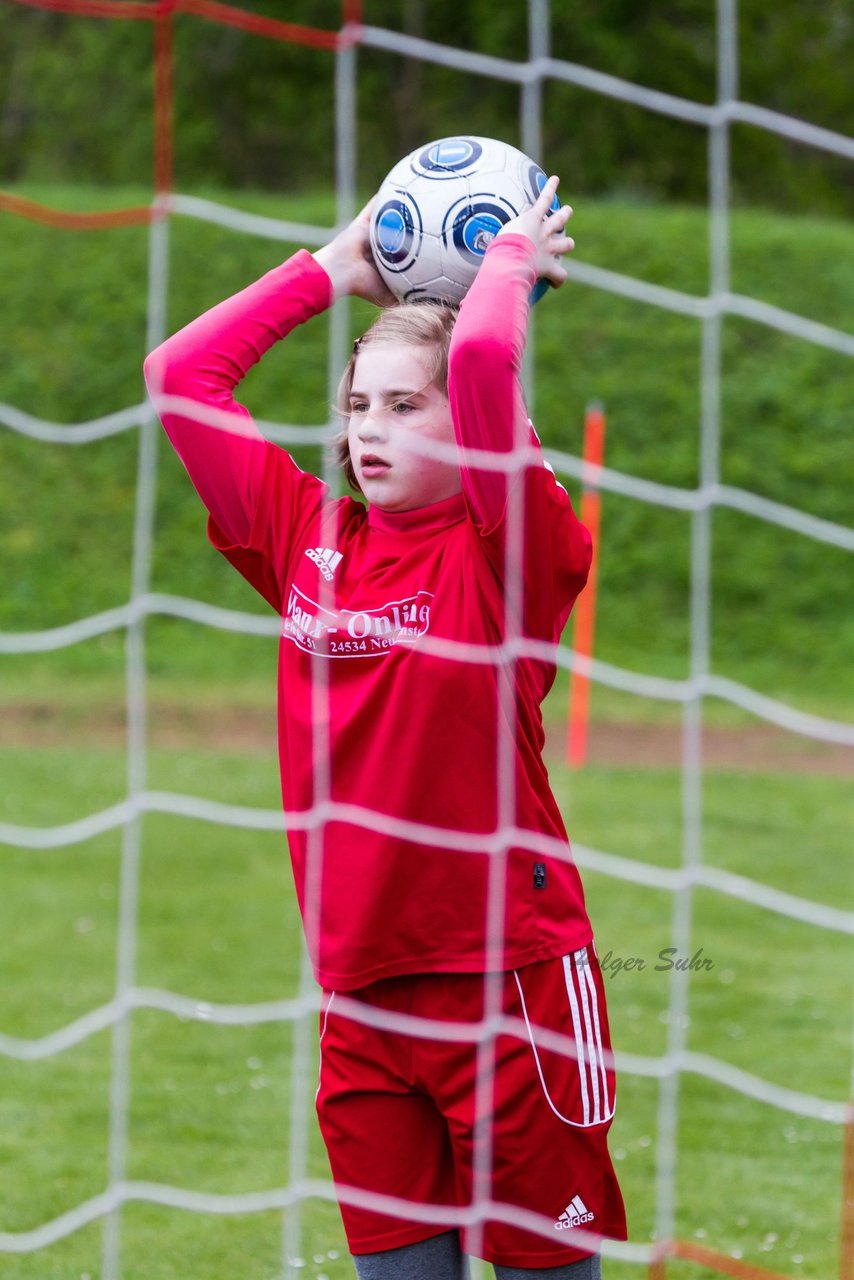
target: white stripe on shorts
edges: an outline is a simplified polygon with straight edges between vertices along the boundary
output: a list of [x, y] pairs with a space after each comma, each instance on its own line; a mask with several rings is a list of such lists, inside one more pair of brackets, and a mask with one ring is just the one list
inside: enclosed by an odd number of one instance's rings
[[573, 972], [573, 956], [567, 954], [563, 959], [565, 982], [570, 1008], [576, 1042], [576, 1051], [582, 1100], [583, 1114], [583, 1123], [587, 1126], [590, 1122], [590, 1107], [588, 1094], [586, 1065], [579, 1007], [574, 985]]
[[603, 1100], [604, 1120], [613, 1118], [615, 1108], [609, 1100], [608, 1088], [607, 1067], [602, 1042], [597, 992], [589, 964], [585, 964], [585, 978], [590, 995], [595, 1033], [598, 1069], [601, 1074]]
[[589, 1071], [593, 1097], [593, 1124], [599, 1123], [602, 1118], [600, 1095], [599, 1065], [588, 997], [587, 984], [585, 978], [588, 963], [586, 948], [573, 953], [573, 961], [577, 976], [586, 1033], [585, 1069]]
[[325, 1010], [323, 1024], [318, 1043], [319, 1054], [318, 1075], [318, 1084], [315, 1096], [315, 1102], [319, 1096], [321, 1085], [321, 1078], [323, 1062], [322, 1051], [322, 1043], [326, 1032], [330, 1009], [336, 993], [334, 990], [330, 992], [330, 997]]
[[[513, 972], [521, 1003], [522, 1010], [541, 1086], [549, 1107], [562, 1122], [577, 1128], [584, 1128], [610, 1120], [614, 1114], [614, 1106], [610, 1104], [597, 995], [586, 948], [581, 949], [562, 958], [567, 995], [576, 1043], [576, 1055], [583, 1117], [580, 1122], [563, 1115], [554, 1104], [548, 1090], [532, 1028], [519, 972]], [[591, 1090], [593, 1094], [593, 1105], [591, 1118]]]

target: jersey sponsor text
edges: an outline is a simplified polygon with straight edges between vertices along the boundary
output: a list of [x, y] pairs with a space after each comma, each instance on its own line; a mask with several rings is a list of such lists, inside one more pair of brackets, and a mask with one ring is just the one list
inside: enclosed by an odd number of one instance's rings
[[411, 644], [429, 629], [432, 593], [421, 591], [412, 596], [372, 609], [362, 610], [340, 609], [336, 611], [327, 609], [309, 598], [297, 586], [291, 586], [282, 625], [282, 635], [290, 639], [304, 651], [330, 657], [367, 657], [381, 655], [402, 644]]

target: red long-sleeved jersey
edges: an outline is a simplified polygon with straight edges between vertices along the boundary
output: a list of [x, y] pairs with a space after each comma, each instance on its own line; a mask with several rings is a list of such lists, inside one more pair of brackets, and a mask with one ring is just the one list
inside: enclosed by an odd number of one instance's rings
[[539, 706], [556, 674], [547, 653], [516, 657], [511, 646], [522, 638], [555, 644], [590, 568], [590, 539], [553, 474], [536, 451], [518, 380], [534, 271], [534, 246], [523, 236], [495, 239], [459, 313], [449, 357], [449, 397], [458, 444], [500, 455], [530, 443], [532, 452], [511, 478], [464, 455], [461, 494], [420, 509], [393, 514], [330, 494], [319, 479], [300, 470], [285, 451], [264, 439], [232, 394], [236, 385], [272, 344], [330, 304], [330, 281], [320, 266], [304, 251], [187, 326], [147, 358], [146, 377], [152, 396], [182, 396], [229, 414], [233, 433], [166, 411], [162, 422], [210, 513], [209, 537], [281, 616], [278, 707], [282, 790], [296, 887], [317, 980], [327, 988], [351, 990], [383, 977], [415, 972], [507, 970], [585, 946], [591, 937], [580, 881], [541, 755], [544, 737]]

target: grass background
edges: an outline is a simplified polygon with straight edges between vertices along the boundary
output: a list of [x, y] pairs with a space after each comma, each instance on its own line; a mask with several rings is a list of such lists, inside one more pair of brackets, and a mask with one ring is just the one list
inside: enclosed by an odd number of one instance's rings
[[[146, 229], [64, 233], [4, 216], [0, 252], [0, 399], [50, 420], [73, 423], [140, 401], [147, 263]], [[153, 814], [143, 824], [137, 981], [206, 1000], [248, 1002], [283, 998], [297, 990], [299, 935], [283, 839]], [[260, 1190], [286, 1182], [292, 1027], [223, 1028], [143, 1010], [133, 1016], [129, 1176], [222, 1193]], [[838, 1128], [795, 1118], [689, 1076], [681, 1082], [677, 1233], [788, 1275], [823, 1280], [837, 1273], [842, 1147]], [[691, 975], [689, 1045], [779, 1083], [841, 1101], [851, 1088], [849, 941], [704, 891], [693, 897], [693, 938], [714, 967]], [[691, 488], [698, 481], [700, 325], [575, 285], [537, 308], [535, 421], [547, 445], [579, 453], [583, 405], [597, 396], [608, 410], [607, 464], [623, 471]], [[0, 429], [0, 630], [48, 629], [126, 601], [129, 592], [137, 433], [74, 449], [34, 442]], [[850, 720], [854, 703], [849, 556], [731, 512], [714, 513], [713, 670], [805, 709]], [[740, 320], [725, 321], [721, 479], [834, 520], [850, 519], [852, 362]], [[111, 998], [114, 988], [120, 832], [50, 852], [0, 848], [0, 1031], [39, 1038]], [[71, 821], [125, 795], [127, 763], [121, 738], [125, 638], [117, 632], [58, 652], [0, 659], [0, 705], [59, 725], [61, 746], [19, 743], [0, 752], [2, 820], [39, 826]], [[0, 1230], [27, 1231], [105, 1188], [110, 1041], [106, 1032], [41, 1063], [0, 1062]], [[707, 770], [704, 780], [703, 835], [706, 861], [818, 901], [851, 907], [850, 786], [846, 777]], [[678, 677], [688, 674], [690, 520], [685, 516], [604, 495], [597, 656], [634, 670]], [[737, 210], [733, 217], [733, 289], [850, 331], [854, 238], [845, 224]], [[652, 759], [642, 768], [591, 766], [573, 775], [554, 757], [552, 779], [575, 842], [673, 868], [681, 862], [681, 777]], [[601, 952], [644, 958], [645, 969], [609, 975], [609, 998], [617, 1050], [656, 1055], [665, 1052], [669, 988], [656, 957], [671, 940], [672, 896], [587, 872], [584, 879]], [[158, 618], [146, 629], [152, 730], [192, 707], [272, 708], [275, 644]], [[134, 1204], [123, 1214], [125, 1278], [276, 1277], [281, 1269], [281, 1215], [212, 1218]], [[573, 227], [580, 259], [693, 293], [706, 292], [707, 213], [693, 208], [593, 201], [579, 205]], [[200, 507], [170, 450], [160, 447], [152, 588], [253, 611], [263, 607], [205, 544]], [[176, 217], [171, 228], [170, 330], [281, 259], [288, 248]], [[148, 750], [148, 786], [274, 809], [279, 804], [272, 718], [267, 749], [226, 752], [215, 745]], [[314, 321], [251, 375], [243, 396], [260, 418], [324, 424], [327, 417], [325, 320]], [[636, 1241], [652, 1231], [657, 1085], [624, 1074], [612, 1140]], [[18, 1280], [99, 1276], [101, 1227], [95, 1224], [35, 1256], [4, 1256], [2, 1273]], [[352, 1275], [335, 1206], [313, 1203], [305, 1209], [305, 1275], [335, 1280]], [[148, 192], [26, 187], [21, 193], [67, 209], [145, 202]], [[284, 200], [244, 194], [227, 198], [252, 211], [330, 223], [328, 196]], [[617, 722], [672, 719], [672, 709], [596, 689], [593, 714]], [[92, 745], [91, 721], [115, 715], [118, 746]], [[667, 1277], [706, 1280], [708, 1269], [670, 1262]], [[706, 718], [738, 728], [747, 717], [712, 704]], [[313, 1133], [310, 1172], [325, 1176], [325, 1157]], [[640, 1276], [639, 1268], [608, 1266], [612, 1280]]]
[[[259, 1191], [287, 1182], [292, 1026], [221, 1027], [144, 1009], [133, 1016], [129, 1177], [219, 1193]], [[264, 1002], [297, 994], [300, 935], [282, 837], [153, 814], [144, 820], [137, 982], [212, 1002]], [[691, 973], [689, 1046], [776, 1082], [832, 1099], [846, 1098], [850, 1071], [850, 941], [703, 890], [695, 895], [692, 943], [713, 966]], [[696, 1078], [684, 1077], [681, 1084], [677, 1232], [786, 1275], [822, 1280], [836, 1273], [841, 1189], [841, 1135], [837, 1126], [797, 1118]], [[59, 851], [4, 850], [1, 910], [2, 1030], [20, 1037], [41, 1037], [112, 998], [121, 834], [116, 831]], [[4, 1230], [28, 1230], [103, 1190], [106, 1177], [110, 1035], [103, 1032], [54, 1057], [30, 1064], [0, 1058], [0, 1159]], [[708, 861], [813, 899], [850, 907], [853, 895], [847, 861], [850, 797], [846, 778], [709, 773], [706, 777], [704, 827]], [[671, 895], [586, 872], [588, 902], [604, 961], [617, 1051], [659, 1056], [667, 1048], [669, 981], [658, 954], [671, 943]], [[134, 1204], [124, 1215], [124, 1277], [275, 1277], [281, 1272], [281, 1218], [274, 1213], [220, 1219]], [[577, 841], [671, 868], [679, 864], [679, 775], [672, 770], [591, 767], [574, 774], [554, 760], [552, 779]], [[125, 791], [122, 753], [69, 748], [4, 750], [5, 820], [49, 825], [112, 803]], [[150, 785], [274, 809], [277, 804], [276, 768], [269, 754], [152, 750], [149, 760]], [[657, 1097], [656, 1082], [623, 1073], [611, 1144], [630, 1210], [632, 1239], [647, 1240], [652, 1229]], [[5, 1258], [4, 1273], [19, 1280], [99, 1275], [100, 1230], [93, 1226], [36, 1255]], [[352, 1275], [334, 1206], [310, 1201], [304, 1211], [305, 1275]], [[312, 1124], [310, 1174], [328, 1177], [324, 1155]], [[609, 1265], [606, 1274], [618, 1280], [641, 1274], [637, 1267]], [[713, 1275], [673, 1263], [667, 1276]], [[645, 967], [619, 971], [617, 959], [641, 958]], [[311, 1110], [312, 1079], [308, 1079], [303, 1106]]]
[[[79, 422], [141, 401], [147, 278], [147, 228], [69, 233], [4, 215], [0, 257], [0, 337], [5, 356], [0, 399], [54, 422]], [[605, 402], [608, 416], [606, 463], [617, 470], [689, 488], [698, 483], [701, 323], [574, 284], [539, 305], [536, 315], [535, 421], [546, 445], [579, 454], [584, 405], [595, 397]], [[0, 552], [8, 572], [0, 602], [0, 628], [25, 629], [55, 626], [125, 601], [129, 590], [137, 432], [71, 449], [1, 432]], [[718, 510], [713, 515], [712, 663], [715, 671], [809, 710], [842, 716], [854, 706], [854, 634], [842, 625], [849, 597], [849, 555], [734, 512]], [[849, 476], [854, 472], [854, 434], [850, 429], [854, 366], [850, 359], [736, 318], [725, 319], [720, 480], [832, 520], [850, 518]], [[603, 495], [598, 656], [634, 670], [684, 678], [689, 666], [690, 516], [607, 494]], [[850, 331], [854, 290], [854, 238], [847, 224], [786, 216], [736, 210], [732, 226], [733, 290]], [[696, 295], [707, 291], [709, 222], [704, 209], [585, 200], [572, 221], [579, 259]], [[206, 546], [197, 501], [172, 451], [159, 448], [153, 588], [258, 611], [264, 605]], [[178, 216], [172, 221], [168, 325], [171, 331], [284, 258], [291, 248]], [[257, 416], [271, 420], [324, 425], [328, 417], [324, 318], [296, 332], [252, 372], [240, 392]], [[245, 678], [243, 656], [225, 670], [216, 639], [202, 631], [177, 653], [156, 628], [149, 660], [154, 676]], [[247, 210], [329, 225], [333, 218], [330, 197], [279, 198], [241, 193], [230, 198]], [[20, 192], [65, 209], [145, 203], [146, 191], [27, 187]], [[53, 660], [60, 677], [121, 671], [121, 645], [107, 636], [95, 650], [76, 645]], [[354, 305], [353, 328], [362, 329], [373, 309]], [[317, 467], [318, 451], [301, 450], [301, 463]], [[20, 688], [24, 667], [20, 663], [9, 683]]]

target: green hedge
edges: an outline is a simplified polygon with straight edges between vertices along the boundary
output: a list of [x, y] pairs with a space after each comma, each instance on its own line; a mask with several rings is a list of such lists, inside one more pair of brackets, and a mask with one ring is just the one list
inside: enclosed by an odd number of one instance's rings
[[[61, 232], [5, 215], [0, 243], [0, 343], [5, 354], [0, 399], [52, 421], [79, 422], [142, 400], [148, 231]], [[544, 299], [536, 310], [534, 416], [546, 445], [579, 454], [584, 407], [593, 398], [604, 400], [608, 416], [606, 462], [618, 470], [690, 489], [698, 482], [701, 323], [576, 284]], [[0, 428], [0, 556], [4, 565], [0, 628], [27, 629], [54, 626], [123, 602], [129, 591], [138, 433], [74, 448], [38, 443]], [[844, 623], [850, 604], [850, 555], [731, 511], [714, 513], [712, 649], [715, 670], [802, 705], [836, 714], [851, 704], [852, 632]], [[721, 434], [721, 480], [826, 518], [849, 523], [854, 444], [850, 424], [854, 369], [850, 359], [743, 320], [725, 320]], [[684, 677], [689, 669], [691, 522], [688, 516], [606, 493], [603, 503], [597, 652], [603, 659], [639, 670]], [[844, 223], [743, 212], [733, 219], [733, 289], [830, 324], [846, 326], [854, 283], [854, 236]], [[700, 209], [580, 200], [573, 223], [579, 259], [699, 295], [706, 291], [708, 218]], [[199, 502], [165, 440], [160, 438], [153, 588], [252, 609], [264, 606], [207, 546]], [[280, 260], [289, 248], [176, 216], [172, 224], [169, 328], [173, 329]], [[257, 417], [322, 425], [328, 417], [325, 320], [302, 328], [253, 371], [241, 393]], [[246, 650], [237, 645], [232, 659], [220, 634], [164, 622], [150, 660], [163, 675], [247, 668]], [[288, 201], [259, 196], [244, 199], [245, 208], [331, 222], [332, 199], [321, 195]], [[54, 662], [81, 668], [121, 660], [121, 645], [109, 638], [54, 655]], [[67, 207], [95, 205], [97, 193], [28, 187], [29, 193]], [[364, 325], [371, 308], [358, 304], [353, 325]], [[302, 465], [317, 467], [320, 455], [300, 454]], [[140, 199], [141, 192], [123, 191], [121, 201]]]

